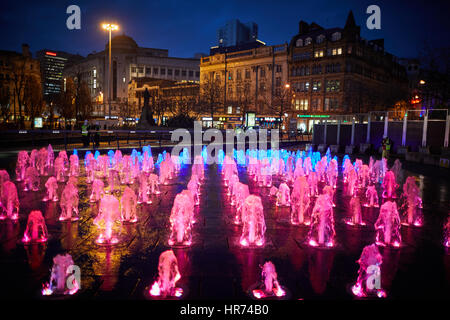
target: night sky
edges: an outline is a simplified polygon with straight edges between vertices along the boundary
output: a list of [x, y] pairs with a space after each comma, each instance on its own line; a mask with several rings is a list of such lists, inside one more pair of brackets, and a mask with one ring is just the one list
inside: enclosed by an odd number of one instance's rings
[[[122, 27], [117, 34], [124, 33], [134, 38], [139, 46], [169, 49], [169, 56], [191, 57], [196, 53], [209, 53], [209, 47], [216, 45], [216, 30], [228, 20], [237, 18], [243, 22], [255, 21], [259, 27], [258, 38], [270, 45], [288, 42], [298, 32], [298, 23], [300, 19], [310, 22], [315, 22], [326, 28], [343, 27], [349, 10], [353, 10], [357, 25], [361, 25], [361, 35], [367, 39], [384, 38], [386, 50], [400, 57], [417, 57], [427, 40], [432, 47], [449, 46], [450, 21], [449, 17], [450, 1], [401, 1], [351, 0], [342, 1], [330, 0], [313, 0], [307, 1], [295, 0], [229, 0], [225, 1], [201, 0], [194, 1], [170, 0], [125, 1], [113, 0], [89, 1], [63, 0], [17, 1], [3, 0], [1, 4], [0, 25], [2, 43], [0, 49], [20, 51], [22, 43], [28, 43], [34, 52], [44, 48], [86, 55], [94, 51], [101, 51], [107, 42], [107, 33], [99, 27], [102, 21], [115, 21]], [[381, 7], [381, 30], [368, 30], [366, 26], [366, 7], [375, 3]], [[66, 8], [73, 3], [81, 7], [81, 30], [67, 30], [66, 25]]]

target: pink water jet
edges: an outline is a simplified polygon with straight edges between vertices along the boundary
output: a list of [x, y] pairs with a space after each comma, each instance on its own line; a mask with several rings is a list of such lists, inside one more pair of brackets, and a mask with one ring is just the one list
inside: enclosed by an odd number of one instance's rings
[[151, 204], [152, 202], [150, 197], [149, 196], [149, 189], [148, 178], [145, 172], [141, 172], [139, 176], [139, 185], [138, 198], [138, 202], [136, 202], [140, 204], [142, 203]]
[[260, 169], [261, 174], [260, 177], [259, 185], [262, 187], [266, 187], [270, 188], [272, 185], [272, 175], [271, 168], [268, 162], [268, 159], [264, 159], [264, 160]]
[[308, 178], [307, 179], [310, 190], [310, 196], [315, 197], [316, 197], [319, 195], [318, 182], [318, 177], [316, 172], [312, 171], [308, 176]]
[[50, 281], [44, 285], [42, 291], [42, 295], [48, 296], [51, 295], [74, 295], [81, 288], [81, 284], [78, 279], [74, 274], [76, 267], [70, 254], [66, 253], [68, 254], [62, 255], [59, 254], [53, 258], [53, 265], [51, 271]]
[[344, 160], [343, 169], [343, 182], [346, 183], [347, 183], [348, 179], [348, 175], [350, 171], [350, 170], [354, 169], [349, 158], [347, 158]]
[[102, 180], [95, 178], [93, 181], [92, 186], [92, 190], [89, 199], [90, 202], [98, 202], [103, 196], [105, 194], [104, 189], [104, 184]]
[[164, 298], [169, 297], [174, 297], [179, 298], [182, 296], [183, 292], [182, 288], [176, 287], [176, 283], [181, 277], [178, 268], [178, 263], [177, 259], [172, 250], [167, 250], [162, 253], [159, 258], [158, 269], [158, 276], [157, 280], [153, 283], [149, 291], [150, 295], [156, 297], [160, 297]]
[[202, 182], [205, 178], [204, 170], [204, 166], [203, 157], [200, 155], [198, 155], [194, 157], [194, 162], [192, 166], [192, 174], [197, 176], [200, 182]]
[[383, 195], [382, 193], [383, 198], [387, 198], [389, 199], [398, 197], [396, 195], [396, 190], [398, 186], [396, 182], [396, 179], [393, 172], [388, 170], [385, 174], [382, 185], [383, 191]]
[[382, 263], [382, 256], [380, 253], [376, 244], [365, 246], [362, 252], [361, 256], [357, 262], [359, 264], [358, 277], [355, 284], [351, 288], [352, 293], [357, 297], [377, 297], [382, 298], [386, 297], [386, 293], [381, 287], [381, 276], [380, 267]]
[[362, 218], [362, 211], [360, 202], [360, 198], [358, 196], [354, 196], [350, 201], [350, 210], [352, 214], [351, 218], [348, 219], [344, 222], [349, 225], [358, 225], [362, 226], [366, 225]]
[[338, 165], [336, 160], [334, 159], [332, 159], [329, 164], [326, 170], [327, 181], [328, 185], [332, 187], [332, 188], [336, 188], [338, 173]]
[[117, 244], [119, 240], [113, 229], [115, 224], [120, 224], [120, 204], [118, 199], [112, 195], [106, 195], [101, 198], [99, 209], [99, 212], [97, 216], [94, 220], [94, 224], [99, 228], [100, 233], [97, 239], [96, 238], [96, 243], [102, 245], [112, 245]]
[[65, 182], [65, 175], [64, 160], [63, 158], [58, 156], [55, 160], [54, 163], [54, 170], [55, 176], [58, 182]]
[[294, 185], [291, 196], [291, 224], [296, 225], [302, 224], [306, 225], [310, 224], [309, 218], [307, 214], [311, 202], [309, 192], [310, 194], [309, 187], [307, 180], [305, 176], [300, 176], [295, 180]]
[[334, 202], [334, 191], [335, 191], [331, 186], [327, 185], [322, 189], [322, 194], [324, 194], [328, 196], [331, 202], [333, 207], [335, 207], [336, 206]]
[[72, 154], [69, 159], [70, 164], [69, 175], [69, 176], [73, 176], [78, 177], [79, 175], [79, 159], [77, 155], [76, 154]]
[[286, 295], [286, 293], [281, 286], [278, 281], [277, 277], [277, 273], [274, 265], [270, 260], [263, 264], [261, 276], [262, 276], [262, 281], [261, 285], [257, 288], [252, 290], [252, 293], [255, 298], [260, 299], [271, 298], [273, 297], [280, 298]]
[[29, 165], [33, 167], [36, 167], [37, 159], [38, 155], [38, 151], [35, 149], [33, 149], [30, 154], [30, 158]]
[[98, 170], [100, 173], [102, 177], [106, 178], [108, 177], [108, 173], [109, 165], [110, 161], [108, 155], [100, 155], [97, 160], [97, 164]]
[[233, 190], [237, 182], [239, 182], [239, 177], [235, 174], [233, 174], [229, 179], [227, 183], [227, 197], [228, 195], [231, 199], [232, 204], [233, 206], [233, 198], [234, 192]]
[[194, 205], [196, 205], [196, 206], [200, 204], [199, 195], [199, 186], [197, 177], [194, 175], [195, 176], [191, 176], [191, 178], [188, 183], [187, 188], [192, 194], [194, 198]]
[[67, 183], [61, 195], [60, 205], [61, 209], [61, 213], [59, 219], [61, 221], [77, 221], [79, 218], [79, 211], [78, 207], [79, 201], [78, 188], [72, 183]]
[[171, 162], [170, 162], [167, 160], [163, 160], [160, 165], [159, 178], [159, 183], [164, 185], [168, 185], [170, 181], [173, 177], [172, 176], [172, 171]]
[[1, 206], [0, 221], [7, 218], [13, 220], [18, 220], [19, 216], [19, 205], [20, 205], [18, 197], [17, 189], [15, 185], [12, 181], [7, 181], [3, 183], [1, 193], [1, 200], [0, 204]]
[[39, 191], [40, 183], [39, 173], [35, 167], [28, 167], [26, 170], [24, 182], [24, 191]]
[[233, 223], [238, 225], [242, 223], [242, 217], [245, 201], [250, 194], [248, 185], [239, 182], [236, 186], [235, 208], [235, 213], [233, 221]]
[[305, 175], [309, 176], [312, 171], [312, 164], [311, 159], [310, 157], [306, 157], [303, 162], [303, 164]]
[[417, 185], [414, 177], [410, 176], [406, 180], [405, 184], [403, 185], [402, 204], [400, 210], [403, 214], [405, 218], [403, 224], [410, 226], [422, 226], [423, 222], [423, 215], [421, 210], [422, 206], [422, 200], [420, 196], [420, 190]]
[[22, 239], [23, 243], [27, 244], [32, 243], [40, 243], [48, 241], [48, 233], [46, 225], [45, 220], [41, 212], [42, 211], [35, 210], [30, 212], [27, 223], [23, 238]]
[[194, 218], [194, 206], [191, 198], [187, 194], [182, 192], [176, 195], [172, 209], [170, 217], [171, 231], [168, 242], [170, 246], [178, 245], [187, 246], [191, 245], [192, 241], [192, 225]]
[[92, 153], [89, 153], [85, 161], [85, 168], [87, 180], [88, 185], [89, 184], [93, 182], [95, 178], [95, 173], [97, 165], [97, 161]]
[[108, 188], [106, 191], [107, 193], [111, 193], [111, 194], [117, 191], [120, 191], [120, 179], [118, 171], [114, 170], [115, 169], [110, 169], [108, 175]]
[[152, 155], [151, 157], [148, 151], [145, 151], [143, 155], [142, 166], [142, 170], [147, 173], [149, 173], [153, 171], [154, 169], [154, 161]]
[[27, 151], [19, 151], [18, 155], [15, 172], [16, 172], [16, 180], [19, 181], [23, 181], [25, 178], [25, 173], [26, 169], [29, 165], [30, 159], [28, 154]]
[[289, 207], [291, 202], [290, 195], [290, 189], [289, 187], [285, 182], [281, 183], [278, 189], [277, 196], [276, 205], [282, 207]]
[[43, 148], [41, 148], [38, 153], [37, 156], [36, 163], [36, 167], [41, 177], [49, 173], [47, 171], [46, 173], [47, 154], [47, 149]]
[[[159, 178], [157, 174], [151, 173], [148, 178], [148, 181], [150, 193], [156, 195], [161, 193], [159, 187]], [[191, 178], [192, 180], [192, 177]]]
[[358, 171], [359, 187], [362, 189], [366, 188], [370, 181], [370, 173], [369, 166], [364, 164], [361, 167]]
[[379, 206], [379, 202], [378, 193], [376, 189], [375, 185], [369, 185], [366, 190], [365, 194], [366, 200], [364, 204], [365, 207], [374, 207], [378, 208]]
[[130, 155], [124, 155], [122, 159], [121, 176], [121, 183], [124, 184], [131, 184], [133, 183], [132, 166], [132, 159]]
[[400, 227], [401, 227], [399, 214], [398, 212], [396, 203], [393, 201], [386, 201], [381, 207], [379, 216], [374, 226], [376, 230], [376, 244], [386, 246], [400, 247], [401, 242], [401, 238]]
[[137, 198], [135, 192], [129, 187], [125, 187], [123, 195], [121, 199], [121, 218], [122, 222], [126, 222], [133, 223], [137, 222]]
[[328, 195], [323, 194], [319, 195], [314, 206], [311, 217], [311, 224], [307, 239], [307, 243], [311, 246], [316, 247], [334, 247], [334, 238], [335, 234], [334, 223], [333, 208], [332, 203]]
[[354, 168], [350, 168], [348, 172], [347, 179], [347, 195], [352, 196], [353, 196], [356, 194], [358, 187], [358, 179], [356, 171], [355, 172]]
[[247, 247], [253, 245], [260, 247], [265, 244], [265, 235], [266, 227], [265, 223], [263, 207], [261, 197], [254, 195], [249, 195], [245, 200], [243, 209], [242, 214], [242, 224], [243, 222], [242, 233], [240, 239], [240, 243], [243, 247]]
[[56, 179], [54, 176], [50, 176], [45, 184], [46, 190], [46, 194], [44, 198], [43, 197], [43, 201], [51, 201], [55, 202], [58, 201], [58, 194], [57, 196], [58, 184]]
[[0, 170], [0, 196], [3, 188], [3, 183], [7, 181], [10, 181], [10, 177], [7, 171], [5, 170]]
[[444, 246], [446, 247], [450, 247], [450, 215], [447, 219], [447, 222], [444, 227]]

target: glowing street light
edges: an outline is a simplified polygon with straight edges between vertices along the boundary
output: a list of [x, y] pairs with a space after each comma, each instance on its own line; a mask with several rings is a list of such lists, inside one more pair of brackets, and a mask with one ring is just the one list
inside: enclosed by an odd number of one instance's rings
[[419, 84], [424, 85], [426, 82], [424, 80], [420, 80], [419, 83]]
[[119, 26], [115, 24], [109, 23], [105, 23], [101, 25], [103, 29], [109, 31], [109, 57], [108, 76], [108, 87], [109, 113], [109, 117], [111, 117], [111, 89], [112, 91], [111, 84], [111, 35], [112, 31], [117, 31], [119, 28]]

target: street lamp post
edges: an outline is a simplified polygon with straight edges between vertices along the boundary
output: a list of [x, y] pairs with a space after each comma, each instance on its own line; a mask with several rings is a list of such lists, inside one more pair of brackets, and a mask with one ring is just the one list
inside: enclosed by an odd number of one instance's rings
[[118, 30], [118, 25], [109, 23], [102, 24], [102, 28], [109, 31], [109, 54], [108, 75], [108, 98], [109, 110], [108, 115], [109, 113], [109, 118], [111, 118], [111, 100], [112, 96], [111, 77], [112, 77], [111, 70], [111, 41], [112, 35], [111, 37], [112, 31]]

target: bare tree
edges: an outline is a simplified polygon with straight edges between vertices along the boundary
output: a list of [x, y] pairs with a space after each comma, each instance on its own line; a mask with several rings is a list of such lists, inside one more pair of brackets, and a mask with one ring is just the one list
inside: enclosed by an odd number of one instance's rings
[[32, 76], [27, 76], [24, 89], [24, 97], [23, 101], [25, 114], [31, 118], [31, 124], [34, 128], [34, 118], [41, 116], [44, 109], [45, 103], [43, 99], [42, 93], [41, 86], [37, 79]]
[[66, 78], [66, 83], [65, 90], [61, 91], [58, 98], [57, 109], [58, 113], [63, 117], [65, 122], [65, 127], [67, 124], [67, 120], [74, 118], [75, 114], [75, 108], [76, 88], [73, 79], [69, 77], [70, 78]]
[[246, 83], [238, 82], [236, 86], [236, 92], [233, 101], [236, 107], [239, 108], [240, 114], [242, 119], [241, 122], [243, 125], [245, 120], [245, 115], [251, 108], [254, 104], [254, 98], [251, 93], [250, 91], [250, 87], [249, 83]]
[[[19, 126], [22, 126], [22, 108], [24, 100], [24, 93], [26, 81], [26, 59], [18, 59], [15, 63], [12, 73], [12, 81], [14, 89], [14, 99], [17, 103], [20, 122]], [[16, 105], [14, 102], [14, 119], [16, 122]]]
[[[262, 99], [261, 104], [266, 106], [270, 111], [278, 116], [278, 118], [282, 119], [285, 113], [289, 113], [292, 109], [293, 99], [294, 96], [293, 91], [289, 85], [278, 88], [273, 92], [272, 99], [268, 99], [262, 94], [260, 99]], [[281, 120], [278, 124], [279, 129], [281, 125]]]
[[80, 84], [77, 88], [76, 98], [78, 109], [76, 109], [76, 112], [78, 112], [78, 116], [82, 118], [83, 119], [89, 119], [92, 115], [93, 110], [93, 106], [91, 97], [90, 90], [86, 82], [82, 81], [77, 81], [81, 83]]
[[223, 110], [223, 99], [224, 95], [223, 92], [224, 88], [219, 79], [212, 76], [206, 79], [201, 85], [200, 90], [200, 110], [204, 113], [209, 114], [212, 119], [214, 119], [214, 115], [221, 110]]
[[11, 114], [11, 110], [10, 106], [11, 100], [11, 95], [10, 88], [2, 82], [0, 82], [0, 116], [2, 120], [2, 121], [6, 123]]

